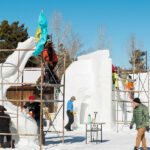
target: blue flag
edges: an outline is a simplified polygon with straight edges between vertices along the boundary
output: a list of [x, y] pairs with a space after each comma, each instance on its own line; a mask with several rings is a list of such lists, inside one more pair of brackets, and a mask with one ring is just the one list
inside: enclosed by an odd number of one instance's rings
[[43, 12], [44, 11], [42, 11], [39, 16], [38, 23], [38, 27], [36, 33], [36, 43], [37, 41], [36, 46], [36, 48], [34, 52], [33, 53], [34, 56], [36, 56], [40, 54], [44, 48], [44, 45], [47, 39], [48, 29], [48, 25], [46, 17]]

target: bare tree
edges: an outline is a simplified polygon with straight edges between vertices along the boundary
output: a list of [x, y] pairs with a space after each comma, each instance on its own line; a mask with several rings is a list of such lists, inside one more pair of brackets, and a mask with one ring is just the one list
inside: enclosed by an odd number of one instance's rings
[[55, 45], [56, 43], [56, 50], [57, 50], [59, 55], [58, 62], [57, 66], [59, 66], [59, 69], [57, 69], [57, 74], [60, 80], [64, 72], [64, 69], [62, 65], [64, 52], [65, 52], [66, 58], [66, 68], [70, 65], [73, 59], [75, 58], [77, 50], [81, 47], [81, 41], [78, 35], [79, 34], [74, 33], [72, 29], [72, 27], [70, 23], [64, 23], [63, 18], [60, 12], [55, 12], [52, 17], [51, 26], [52, 26], [53, 34], [53, 41]]
[[99, 26], [98, 29], [98, 48], [101, 49], [105, 49], [106, 47], [106, 39], [105, 34], [106, 30], [105, 30], [104, 26]]
[[64, 25], [64, 30], [62, 31], [61, 42], [61, 43], [65, 43], [67, 38], [68, 38], [70, 33], [71, 33], [72, 29], [72, 27], [70, 23], [68, 23]]
[[129, 43], [130, 41], [129, 46], [129, 50], [128, 48], [129, 52], [128, 51], [129, 55], [130, 56], [131, 56], [133, 52], [136, 48], [136, 41], [134, 33], [132, 33], [130, 37], [130, 40]]
[[56, 43], [56, 47], [58, 51], [60, 46], [62, 43], [64, 47], [68, 52], [70, 56], [70, 58], [74, 58], [77, 51], [82, 46], [81, 41], [78, 35], [78, 34], [73, 32], [72, 27], [70, 23], [66, 23], [66, 25], [63, 21], [63, 18], [61, 14], [62, 13], [56, 12], [53, 14], [52, 21], [52, 27]]
[[[136, 60], [135, 56], [132, 56], [136, 54], [134, 52], [136, 48], [136, 42], [134, 33], [133, 32], [130, 36], [129, 42], [127, 50], [129, 58], [129, 60], [132, 58], [132, 69], [135, 70], [135, 58]], [[130, 62], [131, 61], [129, 61], [129, 62]]]
[[61, 38], [62, 27], [63, 21], [62, 23], [63, 18], [62, 20], [62, 15], [58, 12], [54, 12], [52, 18], [52, 23], [51, 21], [52, 27], [52, 29], [55, 36], [55, 39], [57, 50], [61, 42], [60, 40]]
[[69, 53], [71, 59], [74, 60], [76, 56], [76, 53], [83, 45], [80, 38], [78, 34], [73, 32], [72, 30], [66, 40], [66, 46], [67, 50]]
[[98, 27], [98, 32], [97, 30], [98, 34], [98, 39], [97, 43], [98, 49], [111, 49], [112, 47], [112, 42], [109, 38], [109, 41], [106, 36], [106, 30], [105, 26], [102, 26], [102, 25]]

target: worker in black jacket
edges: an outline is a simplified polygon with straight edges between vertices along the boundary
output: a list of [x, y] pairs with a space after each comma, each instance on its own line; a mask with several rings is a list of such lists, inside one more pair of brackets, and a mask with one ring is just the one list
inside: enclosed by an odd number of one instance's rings
[[[29, 102], [26, 102], [25, 106], [24, 104], [24, 107], [27, 111], [28, 114], [35, 119], [36, 122], [38, 127], [38, 133], [40, 133], [40, 102], [36, 102], [34, 101], [36, 97], [37, 96], [32, 95], [30, 96], [29, 97]], [[43, 144], [45, 144], [45, 138], [43, 128], [43, 122], [42, 125], [42, 132]]]
[[[9, 134], [10, 132], [10, 124], [11, 120], [9, 115], [4, 112], [5, 110], [6, 112], [6, 108], [4, 106], [0, 105], [0, 133], [4, 133], [6, 134], [7, 132]], [[4, 136], [6, 136], [7, 142], [7, 143], [11, 143], [12, 139], [11, 135], [4, 135], [1, 134], [0, 137], [0, 147], [3, 147], [4, 143]]]

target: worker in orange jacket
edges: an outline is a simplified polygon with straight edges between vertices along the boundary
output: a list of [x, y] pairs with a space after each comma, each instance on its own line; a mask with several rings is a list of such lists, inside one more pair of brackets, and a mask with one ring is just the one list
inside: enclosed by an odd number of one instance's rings
[[53, 42], [51, 41], [47, 41], [44, 46], [44, 50], [42, 52], [42, 56], [45, 62], [46, 69], [45, 72], [45, 82], [56, 83], [58, 82], [58, 78], [55, 74], [54, 71], [53, 71], [58, 62], [58, 58], [56, 54], [53, 46]]
[[137, 79], [133, 80], [131, 76], [132, 75], [129, 75], [126, 83], [126, 89], [129, 90], [130, 90], [130, 98], [133, 99], [134, 99], [134, 91], [133, 93], [134, 87], [134, 83], [136, 80]]

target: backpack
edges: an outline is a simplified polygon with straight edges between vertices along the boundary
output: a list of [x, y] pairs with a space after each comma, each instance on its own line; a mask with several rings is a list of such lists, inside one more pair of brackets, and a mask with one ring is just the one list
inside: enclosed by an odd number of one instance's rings
[[53, 45], [49, 46], [47, 50], [49, 58], [50, 61], [54, 62], [58, 62], [58, 58], [53, 47]]
[[48, 44], [45, 48], [42, 53], [43, 53], [43, 56], [46, 62], [49, 62], [50, 64], [57, 63], [58, 62], [58, 58], [56, 54], [52, 44], [50, 43], [48, 43]]

